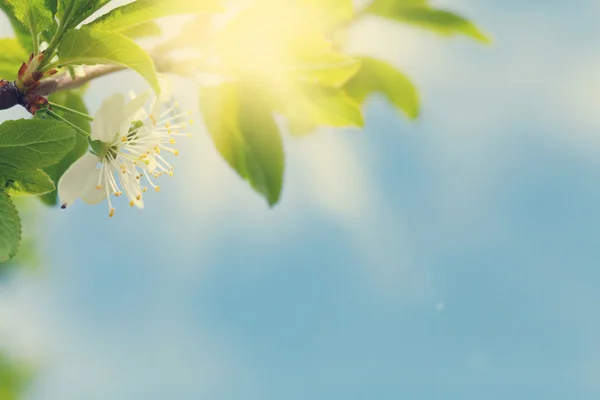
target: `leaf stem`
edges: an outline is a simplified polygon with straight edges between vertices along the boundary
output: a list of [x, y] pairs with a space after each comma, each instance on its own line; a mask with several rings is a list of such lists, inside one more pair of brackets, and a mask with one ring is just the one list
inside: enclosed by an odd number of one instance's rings
[[62, 111], [71, 113], [87, 120], [91, 122], [95, 119], [94, 118], [88, 115], [75, 110], [65, 106], [57, 104], [53, 102], [49, 102], [49, 103], [53, 109], [61, 110]]
[[32, 38], [33, 50], [33, 54], [37, 54], [39, 50], [39, 44], [38, 33], [35, 28], [33, 23], [32, 22], [30, 30]]
[[67, 124], [74, 128], [77, 133], [81, 136], [87, 140], [89, 137], [89, 133], [80, 128], [61, 116], [54, 112], [48, 109], [47, 114], [54, 118]]

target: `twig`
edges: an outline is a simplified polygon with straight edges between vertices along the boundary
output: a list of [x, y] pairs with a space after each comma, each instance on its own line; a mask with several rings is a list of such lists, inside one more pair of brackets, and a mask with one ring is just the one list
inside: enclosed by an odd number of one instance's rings
[[51, 78], [43, 80], [40, 85], [35, 91], [35, 93], [45, 96], [61, 91], [75, 89], [84, 85], [94, 79], [100, 77], [126, 69], [125, 67], [117, 65], [98, 65], [96, 66], [83, 66], [83, 75], [72, 78], [70, 74], [66, 72]]

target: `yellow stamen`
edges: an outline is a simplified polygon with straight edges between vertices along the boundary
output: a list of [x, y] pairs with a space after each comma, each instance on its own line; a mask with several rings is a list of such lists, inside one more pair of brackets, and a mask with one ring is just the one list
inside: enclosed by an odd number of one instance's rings
[[156, 186], [155, 189], [156, 192], [160, 192], [160, 186]]
[[114, 216], [115, 210], [116, 209], [112, 208], [111, 209], [109, 213], [109, 217], [112, 218]]
[[134, 205], [134, 201], [130, 201], [129, 205], [131, 206], [129, 207], [133, 207]]

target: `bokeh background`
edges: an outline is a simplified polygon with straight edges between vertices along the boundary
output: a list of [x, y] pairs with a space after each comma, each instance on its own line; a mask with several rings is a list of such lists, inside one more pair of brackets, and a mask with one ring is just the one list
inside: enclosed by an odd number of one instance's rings
[[[25, 399], [63, 400], [196, 399], [464, 399], [598, 399], [600, 392], [600, 115], [598, 111], [600, 88], [600, 4], [597, 0], [545, 1], [444, 0], [435, 3], [470, 17], [495, 39], [489, 49], [462, 38], [443, 40], [428, 33], [372, 20], [358, 26], [350, 43], [359, 53], [384, 56], [411, 76], [421, 91], [424, 110], [419, 122], [411, 123], [380, 99], [368, 102], [365, 130], [324, 130], [304, 138], [285, 138], [287, 165], [282, 202], [272, 210], [222, 162], [200, 123], [182, 149], [175, 177], [161, 184], [163, 191], [146, 196], [146, 210], [139, 211], [119, 203], [115, 218], [107, 219], [106, 207], [78, 204], [65, 211], [39, 207], [29, 226], [39, 235], [38, 268], [22, 268], [0, 280], [0, 349], [36, 369], [37, 376]], [[146, 90], [145, 81], [126, 71], [93, 83], [84, 100], [93, 113], [113, 91]], [[198, 94], [186, 81], [173, 80], [180, 103], [196, 111]], [[12, 35], [8, 21], [0, 16], [0, 36]], [[1, 113], [1, 119], [25, 117], [20, 110]]]

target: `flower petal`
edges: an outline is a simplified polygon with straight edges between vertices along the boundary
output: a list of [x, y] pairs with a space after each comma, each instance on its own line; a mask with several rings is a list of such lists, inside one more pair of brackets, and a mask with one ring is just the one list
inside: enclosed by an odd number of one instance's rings
[[100, 176], [101, 171], [99, 169], [95, 169], [89, 177], [82, 194], [81, 197], [84, 202], [90, 205], [94, 205], [99, 203], [105, 199], [107, 195], [106, 188], [98, 188], [98, 183]]
[[116, 93], [104, 101], [95, 116], [92, 127], [91, 139], [101, 141], [105, 143], [111, 143], [118, 132], [120, 127], [124, 120], [123, 113], [125, 101], [124, 97], [121, 93]]
[[150, 96], [150, 93], [146, 92], [136, 97], [126, 105], [124, 107], [122, 111], [123, 118], [119, 127], [119, 132], [121, 136], [126, 136], [129, 132], [130, 126], [132, 122], [142, 109], [145, 104]]
[[164, 75], [159, 75], [159, 83], [161, 87], [161, 93], [159, 97], [154, 98], [150, 108], [150, 114], [156, 118], [157, 118], [163, 108], [164, 109], [165, 105], [173, 100], [173, 96], [172, 83], [168, 77]]
[[58, 194], [62, 207], [65, 208], [73, 203], [75, 199], [81, 196], [90, 177], [94, 172], [99, 159], [95, 156], [87, 151], [83, 156], [73, 163], [65, 172], [58, 182]]

